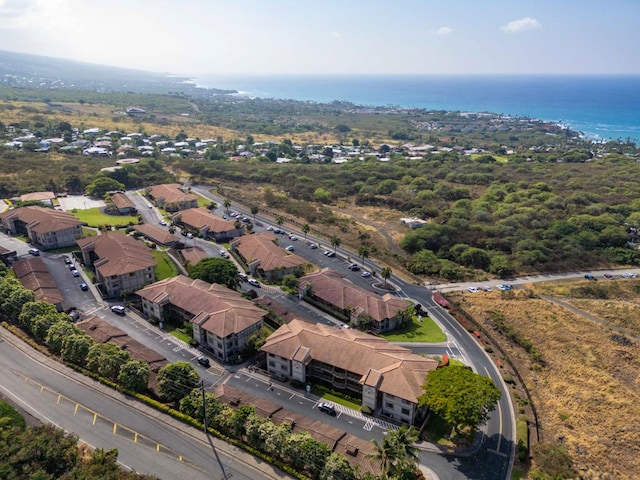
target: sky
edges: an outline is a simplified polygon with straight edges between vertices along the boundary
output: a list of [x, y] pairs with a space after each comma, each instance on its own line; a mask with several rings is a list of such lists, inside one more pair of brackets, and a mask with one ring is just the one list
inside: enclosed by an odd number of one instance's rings
[[248, 0], [0, 0], [0, 49], [180, 75], [357, 74], [640, 74], [640, 0]]

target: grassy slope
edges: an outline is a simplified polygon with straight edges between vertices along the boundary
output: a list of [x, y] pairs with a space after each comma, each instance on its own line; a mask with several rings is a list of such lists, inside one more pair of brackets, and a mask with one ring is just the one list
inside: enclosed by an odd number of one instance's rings
[[[496, 337], [500, 337], [488, 320], [489, 312], [500, 312], [518, 333], [532, 342], [548, 364], [543, 368], [534, 368], [526, 352], [519, 347], [507, 346], [510, 355], [534, 396], [533, 400], [539, 412], [543, 441], [563, 441], [570, 455], [585, 478], [634, 479], [640, 471], [640, 423], [640, 387], [638, 375], [640, 364], [637, 344], [626, 346], [612, 340], [609, 328], [542, 299], [530, 298], [522, 292], [517, 292], [513, 299], [499, 292], [478, 294], [456, 294], [464, 309], [491, 331]], [[611, 282], [611, 288], [627, 294], [619, 293], [618, 300], [609, 299], [610, 304], [623, 303], [640, 304], [636, 292], [640, 284], [639, 280]], [[554, 286], [536, 286], [532, 288], [546, 294], [569, 291], [566, 285]], [[578, 282], [578, 286], [589, 282]], [[638, 319], [630, 313], [630, 318]]]
[[137, 225], [138, 221], [138, 218], [134, 216], [115, 216], [102, 213], [100, 208], [91, 208], [93, 209], [79, 210], [69, 212], [81, 221], [87, 223], [88, 226], [95, 227], [100, 227], [106, 225], [127, 225], [131, 222]]

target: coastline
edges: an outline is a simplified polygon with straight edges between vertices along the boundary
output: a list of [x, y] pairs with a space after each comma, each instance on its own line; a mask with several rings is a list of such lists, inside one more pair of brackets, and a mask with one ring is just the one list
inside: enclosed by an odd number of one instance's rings
[[559, 124], [577, 132], [594, 141], [618, 140], [625, 141], [629, 138], [636, 143], [640, 143], [640, 117], [636, 116], [640, 108], [640, 75], [559, 75], [537, 76], [513, 75], [268, 75], [264, 76], [250, 75], [201, 75], [194, 78], [196, 88], [236, 89], [236, 95], [252, 98], [281, 99], [325, 103], [344, 101], [363, 106], [390, 106], [441, 111], [487, 113], [525, 117]]

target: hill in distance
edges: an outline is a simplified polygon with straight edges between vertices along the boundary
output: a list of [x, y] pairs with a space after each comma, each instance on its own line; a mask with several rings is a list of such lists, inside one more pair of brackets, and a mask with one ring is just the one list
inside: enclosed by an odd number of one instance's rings
[[159, 94], [177, 94], [196, 97], [236, 93], [238, 92], [231, 90], [197, 88], [188, 77], [76, 61], [72, 60], [5, 51], [0, 50], [0, 86], [23, 88], [80, 90], [102, 92], [125, 92]]

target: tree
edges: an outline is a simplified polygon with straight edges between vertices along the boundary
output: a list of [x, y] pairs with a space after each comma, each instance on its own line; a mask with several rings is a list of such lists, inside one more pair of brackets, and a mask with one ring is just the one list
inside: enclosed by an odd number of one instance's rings
[[335, 236], [333, 236], [330, 240], [331, 245], [334, 247], [334, 253], [336, 253], [337, 249], [340, 245], [341, 244], [341, 240], [339, 237]]
[[418, 449], [412, 445], [418, 440], [418, 433], [414, 428], [404, 425], [396, 430], [389, 430], [386, 437], [380, 443], [375, 440], [370, 441], [375, 451], [368, 457], [380, 461], [383, 476], [386, 478], [391, 478], [400, 480], [414, 478], [418, 463]]
[[118, 375], [118, 382], [124, 387], [130, 390], [138, 392], [143, 392], [147, 389], [150, 371], [148, 363], [144, 361], [135, 359], [127, 362], [128, 363], [123, 364]]
[[299, 282], [298, 278], [294, 275], [292, 274], [288, 274], [283, 277], [282, 282], [282, 286], [289, 289], [294, 290], [298, 288]]
[[384, 284], [386, 287], [387, 281], [391, 276], [392, 274], [392, 272], [391, 268], [387, 267], [383, 267], [381, 270], [381, 276], [384, 280]]
[[228, 215], [230, 212], [231, 201], [227, 198], [226, 197], [223, 201], [223, 205], [227, 212]]
[[364, 266], [365, 258], [369, 258], [370, 248], [365, 245], [361, 245], [358, 250], [358, 255], [362, 260], [362, 264], [364, 268]]
[[85, 193], [90, 196], [101, 198], [109, 191], [121, 191], [125, 189], [125, 185], [110, 177], [102, 176], [96, 178], [93, 182], [86, 186]]
[[310, 228], [310, 227], [308, 223], [304, 223], [301, 228], [302, 231], [304, 235], [305, 240], [306, 242], [307, 236], [308, 232], [309, 234]]
[[178, 361], [169, 364], [163, 367], [159, 370], [157, 378], [158, 390], [161, 395], [169, 402], [177, 402], [190, 393], [197, 385], [201, 378], [190, 363], [182, 361]]
[[207, 258], [202, 260], [195, 265], [189, 268], [189, 277], [195, 279], [200, 279], [209, 283], [215, 283], [226, 286], [231, 289], [235, 289], [239, 286], [240, 282], [237, 269], [234, 263], [229, 260], [221, 258]]
[[38, 316], [53, 316], [58, 313], [56, 307], [51, 303], [40, 301], [32, 301], [24, 304], [21, 309], [20, 313], [17, 318], [20, 325], [30, 330], [33, 319]]
[[343, 454], [333, 452], [327, 458], [323, 469], [319, 477], [320, 480], [351, 480], [356, 478], [356, 472]]
[[252, 206], [251, 204], [250, 210], [253, 216], [254, 224], [256, 221], [256, 216], [259, 212], [259, 208], [257, 205], [253, 204]]
[[67, 337], [63, 340], [63, 344], [61, 352], [65, 359], [82, 366], [85, 362], [90, 349], [95, 343], [91, 337], [83, 333], [79, 333]]
[[284, 218], [282, 216], [278, 215], [276, 218], [276, 224], [281, 228], [284, 223]]
[[424, 393], [419, 400], [421, 405], [425, 405], [458, 431], [460, 427], [466, 427], [474, 429], [485, 423], [489, 415], [501, 397], [501, 392], [490, 378], [476, 374], [466, 367], [458, 366], [448, 366], [443, 368], [439, 368], [428, 373], [425, 384], [423, 386]]
[[72, 335], [76, 335], [82, 333], [80, 329], [75, 326], [69, 319], [59, 319], [49, 327], [46, 336], [46, 342], [48, 346], [53, 353], [58, 354], [62, 351], [65, 339]]
[[121, 367], [130, 360], [128, 352], [120, 349], [117, 345], [110, 343], [94, 344], [89, 350], [87, 357], [87, 368], [106, 378], [113, 380], [117, 379]]

